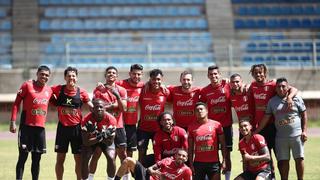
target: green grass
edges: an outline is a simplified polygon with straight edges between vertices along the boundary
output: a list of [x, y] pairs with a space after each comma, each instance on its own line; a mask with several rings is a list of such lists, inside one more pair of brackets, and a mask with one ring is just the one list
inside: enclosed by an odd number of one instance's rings
[[[17, 148], [17, 144], [16, 140], [1, 140], [0, 145], [0, 179], [6, 180], [15, 178], [15, 166], [17, 161], [18, 153]], [[320, 166], [318, 160], [320, 160], [320, 138], [310, 137], [305, 146], [305, 180], [320, 180]], [[54, 140], [48, 140], [47, 145], [47, 154], [43, 155], [41, 162], [40, 179], [51, 180], [55, 179], [55, 172], [54, 170], [56, 155], [53, 150]], [[237, 151], [237, 141], [235, 141], [234, 150], [231, 155], [232, 159], [232, 179], [241, 172], [242, 166], [240, 161], [241, 159], [239, 151]], [[69, 153], [65, 162], [65, 166], [64, 179], [75, 179], [74, 166], [73, 156]], [[102, 157], [99, 162], [97, 171], [95, 177], [96, 180], [104, 180], [106, 176], [105, 170], [106, 168], [106, 160]], [[31, 179], [30, 165], [31, 161], [29, 157], [25, 166], [24, 179]], [[295, 179], [296, 176], [294, 166], [294, 162], [295, 161], [291, 160], [290, 171], [289, 179]], [[277, 178], [280, 179], [279, 176], [278, 169], [276, 173]], [[119, 167], [119, 162], [117, 159], [117, 164]], [[135, 152], [135, 157], [137, 156]]]

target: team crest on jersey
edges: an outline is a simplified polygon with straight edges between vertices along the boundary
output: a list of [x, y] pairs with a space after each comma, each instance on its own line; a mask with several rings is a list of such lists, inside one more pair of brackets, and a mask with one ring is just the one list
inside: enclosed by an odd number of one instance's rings
[[48, 97], [49, 97], [49, 95], [48, 91], [45, 91], [45, 96]]
[[209, 132], [212, 132], [213, 131], [213, 127], [211, 126], [208, 127]]
[[269, 86], [265, 86], [264, 89], [264, 91], [268, 91], [269, 90]]
[[248, 101], [248, 97], [247, 96], [243, 96], [243, 100], [244, 102]]
[[21, 94], [22, 93], [22, 89], [19, 89], [17, 92], [17, 94]]
[[255, 145], [253, 144], [251, 144], [251, 149], [254, 150], [255, 149]]
[[174, 135], [173, 140], [177, 142], [178, 140], [178, 136], [175, 136]]
[[220, 88], [222, 89], [220, 90], [222, 94], [225, 94], [225, 89], [224, 88]]
[[160, 102], [163, 102], [164, 100], [164, 96], [160, 96], [159, 98]]

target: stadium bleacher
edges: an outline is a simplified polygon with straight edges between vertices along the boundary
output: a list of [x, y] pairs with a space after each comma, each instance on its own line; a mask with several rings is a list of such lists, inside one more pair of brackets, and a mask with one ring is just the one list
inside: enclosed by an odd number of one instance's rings
[[11, 61], [12, 57], [11, 52], [12, 41], [11, 30], [12, 29], [11, 18], [9, 14], [11, 2], [10, 0], [3, 0], [1, 1], [0, 2], [0, 68], [3, 68], [7, 69], [12, 67], [12, 63]]
[[129, 66], [135, 62], [146, 64], [152, 62], [155, 67], [164, 67], [185, 66], [191, 63], [196, 66], [209, 64], [214, 62], [213, 45], [212, 37], [208, 30], [208, 23], [206, 17], [204, 0], [176, 0], [172, 1], [164, 0], [99, 0], [92, 1], [80, 0], [38, 0], [43, 13], [40, 16], [39, 29], [43, 35], [49, 35], [50, 42], [41, 44], [40, 54], [41, 52], [40, 62], [44, 63], [48, 63], [52, 66], [65, 66], [67, 62], [78, 67], [100, 67], [108, 63], [114, 63], [118, 66], [125, 67]]

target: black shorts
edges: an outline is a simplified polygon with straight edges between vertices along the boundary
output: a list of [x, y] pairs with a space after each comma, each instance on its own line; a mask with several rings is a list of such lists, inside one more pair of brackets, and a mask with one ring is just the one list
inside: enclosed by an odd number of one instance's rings
[[146, 151], [148, 148], [149, 140], [151, 139], [152, 141], [155, 134], [155, 132], [149, 132], [138, 129], [137, 132], [137, 139], [138, 145], [137, 143], [138, 150], [142, 151]]
[[226, 126], [228, 127], [223, 127], [224, 134], [225, 138], [225, 142], [227, 150], [231, 151], [230, 152], [234, 149], [232, 148], [233, 146], [233, 131], [232, 126]]
[[29, 126], [25, 125], [20, 125], [19, 131], [18, 134], [18, 144], [19, 150], [25, 152], [29, 152], [46, 153], [46, 140], [45, 129], [42, 127]]
[[115, 145], [117, 148], [122, 147], [127, 147], [127, 143], [126, 132], [124, 128], [117, 128], [116, 131], [115, 139], [114, 141]]
[[255, 172], [245, 171], [238, 176], [242, 177], [243, 179], [250, 180], [255, 180], [257, 176], [263, 177], [263, 178], [267, 180], [271, 180], [271, 170], [270, 168], [266, 168], [266, 169], [261, 170], [257, 172]]
[[127, 150], [130, 151], [136, 151], [137, 149], [137, 130], [136, 125], [125, 125], [126, 136], [127, 142]]
[[270, 124], [269, 124], [265, 126], [266, 127], [262, 129], [259, 134], [260, 134], [264, 137], [266, 142], [269, 149], [273, 149], [275, 147], [275, 143], [276, 129], [274, 123]]
[[211, 177], [215, 174], [220, 173], [220, 163], [218, 162], [194, 162], [193, 165], [195, 170], [195, 174], [194, 179], [196, 180], [205, 179], [206, 176]]
[[57, 128], [55, 144], [55, 152], [62, 153], [67, 153], [68, 151], [69, 142], [71, 145], [71, 149], [73, 154], [80, 154], [81, 150], [82, 141], [81, 128], [80, 124], [73, 126], [66, 126], [62, 125], [59, 121]]
[[134, 179], [143, 180], [150, 180], [150, 175], [147, 171], [147, 167], [146, 169], [139, 161], [136, 161], [135, 170], [134, 168], [134, 173], [132, 173], [132, 177], [134, 177]]

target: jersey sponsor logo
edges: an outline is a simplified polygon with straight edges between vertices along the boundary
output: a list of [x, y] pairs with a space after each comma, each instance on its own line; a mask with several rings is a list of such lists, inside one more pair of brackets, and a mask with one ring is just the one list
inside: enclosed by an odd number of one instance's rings
[[282, 126], [288, 125], [289, 124], [294, 123], [294, 118], [290, 118], [288, 119], [284, 119], [279, 121], [279, 125]]
[[150, 115], [146, 115], [144, 118], [144, 120], [149, 121], [156, 121], [157, 119], [157, 115], [153, 114], [149, 114]]
[[63, 115], [77, 115], [78, 113], [79, 112], [75, 109], [71, 108], [62, 108], [61, 113]]
[[166, 179], [172, 179], [173, 180], [177, 178], [178, 177], [174, 174], [172, 174], [168, 172], [164, 172], [163, 175], [164, 175]]
[[163, 151], [163, 155], [168, 156], [169, 156], [173, 155], [177, 152], [178, 148], [174, 148], [170, 150], [165, 150]]
[[159, 105], [149, 105], [149, 104], [145, 106], [145, 110], [154, 111], [160, 111], [161, 106]]
[[216, 104], [226, 102], [226, 97], [224, 96], [220, 96], [220, 97], [215, 99], [211, 99], [210, 103], [212, 104]]
[[198, 151], [202, 152], [209, 151], [213, 151], [214, 149], [215, 148], [211, 145], [200, 145], [202, 146], [198, 146], [197, 150], [198, 148]]
[[248, 104], [244, 104], [239, 107], [235, 107], [235, 110], [238, 112], [243, 111], [247, 111], [249, 108]]
[[267, 94], [263, 93], [259, 93], [261, 94], [254, 94], [254, 98], [258, 100], [265, 100], [267, 98]]
[[48, 103], [48, 99], [40, 98], [36, 98], [33, 100], [33, 104], [38, 104], [38, 105], [42, 104], [43, 105], [47, 105]]
[[178, 111], [177, 114], [181, 116], [193, 116], [194, 115], [194, 111], [189, 110], [191, 111], [185, 110], [181, 110], [183, 111]]
[[193, 104], [193, 100], [191, 98], [186, 101], [180, 101], [182, 100], [177, 101], [177, 106], [185, 107], [190, 106], [194, 105]]
[[196, 142], [203, 141], [207, 141], [212, 140], [212, 134], [205, 134], [207, 135], [197, 136], [196, 138]]
[[32, 109], [31, 112], [32, 115], [40, 115], [44, 116], [48, 113], [46, 111], [40, 108], [36, 109]]
[[211, 112], [215, 114], [221, 113], [225, 113], [226, 112], [226, 108], [224, 107], [213, 107], [212, 109], [211, 107]]
[[129, 102], [135, 103], [139, 101], [139, 96], [135, 96], [133, 97], [128, 97], [127, 100]]
[[259, 104], [255, 106], [255, 109], [259, 111], [265, 111], [266, 109], [266, 105], [259, 105]]

